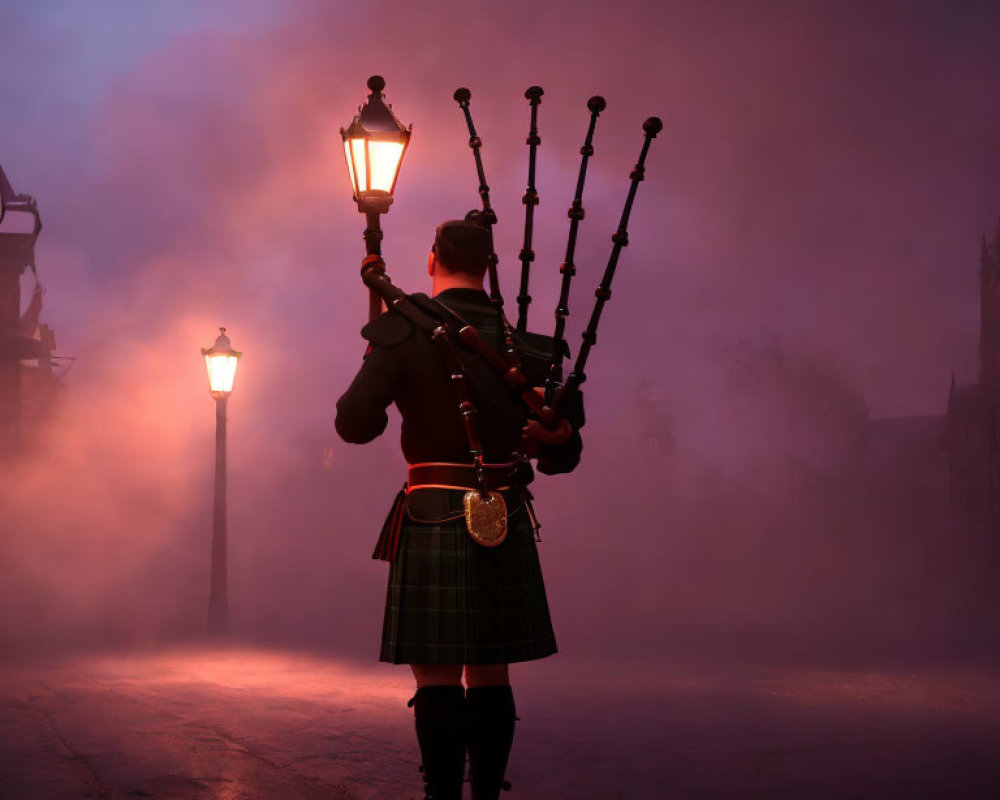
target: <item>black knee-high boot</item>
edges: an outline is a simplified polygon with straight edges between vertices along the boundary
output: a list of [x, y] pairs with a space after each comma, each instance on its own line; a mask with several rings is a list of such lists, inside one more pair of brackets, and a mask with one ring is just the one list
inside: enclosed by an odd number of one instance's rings
[[467, 691], [468, 734], [468, 747], [473, 800], [498, 800], [501, 789], [510, 789], [510, 784], [503, 780], [513, 740], [516, 715], [513, 695], [510, 686], [470, 687]]
[[414, 710], [416, 732], [421, 753], [425, 790], [425, 800], [461, 800], [465, 766], [466, 735], [465, 730], [465, 704], [463, 686], [436, 685], [419, 688], [413, 698], [408, 703]]

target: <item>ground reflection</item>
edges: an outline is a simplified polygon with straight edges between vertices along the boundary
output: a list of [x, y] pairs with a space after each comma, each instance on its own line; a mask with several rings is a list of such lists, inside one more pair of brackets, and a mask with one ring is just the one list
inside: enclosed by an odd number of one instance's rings
[[[522, 800], [714, 797], [827, 798], [897, 796], [993, 797], [1000, 781], [991, 756], [1000, 745], [1000, 679], [983, 670], [843, 670], [712, 663], [580, 661], [559, 657], [513, 668], [520, 720], [510, 775]], [[412, 691], [408, 669], [314, 653], [247, 647], [214, 647], [92, 655], [0, 670], [6, 715], [0, 725], [0, 795], [11, 800], [59, 800], [91, 794], [193, 800], [404, 798], [416, 795], [419, 782], [411, 716], [404, 703]]]

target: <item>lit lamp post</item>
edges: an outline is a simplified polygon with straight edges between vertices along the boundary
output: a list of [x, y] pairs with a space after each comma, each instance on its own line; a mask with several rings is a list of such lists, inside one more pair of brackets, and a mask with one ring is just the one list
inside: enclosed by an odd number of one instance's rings
[[[371, 92], [365, 104], [361, 107], [348, 128], [341, 130], [354, 199], [357, 203], [359, 212], [366, 214], [367, 227], [364, 233], [367, 255], [381, 255], [382, 231], [380, 225], [380, 215], [388, 212], [401, 163], [410, 139], [412, 126], [405, 128], [382, 98], [386, 80], [376, 74], [368, 79], [367, 85]], [[370, 316], [374, 319], [381, 311], [381, 299], [373, 290], [370, 294]]]
[[220, 328], [220, 334], [211, 348], [201, 348], [208, 372], [210, 393], [216, 402], [216, 452], [212, 546], [211, 555], [211, 576], [208, 623], [209, 631], [216, 634], [227, 633], [229, 626], [227, 579], [227, 524], [226, 501], [226, 413], [228, 398], [232, 391], [238, 363], [242, 353], [233, 349], [230, 340], [225, 334], [225, 328]]

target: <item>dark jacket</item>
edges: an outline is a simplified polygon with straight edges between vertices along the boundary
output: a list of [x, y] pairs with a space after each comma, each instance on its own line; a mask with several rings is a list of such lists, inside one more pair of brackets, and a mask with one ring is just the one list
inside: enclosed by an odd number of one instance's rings
[[[444, 462], [471, 463], [468, 441], [459, 417], [458, 400], [441, 353], [429, 337], [397, 312], [389, 311], [367, 325], [361, 333], [372, 345], [354, 381], [337, 403], [336, 430], [345, 441], [364, 444], [384, 432], [387, 422], [386, 407], [395, 402], [402, 416], [401, 445], [407, 463]], [[486, 463], [510, 462], [511, 453], [518, 447], [528, 412], [522, 401], [512, 395], [501, 379], [478, 354], [463, 348], [461, 354], [472, 399], [478, 409], [477, 424]], [[502, 352], [502, 333], [487, 294], [483, 290], [449, 289], [434, 298], [451, 308], [479, 331], [481, 337], [498, 352]], [[579, 461], [582, 444], [578, 430], [583, 424], [582, 401], [569, 414], [575, 430], [569, 441], [559, 446], [543, 445], [539, 453], [538, 470], [548, 474], [571, 471]], [[515, 334], [522, 370], [533, 386], [543, 384], [551, 361], [552, 338], [531, 334]], [[422, 294], [412, 296], [423, 310], [433, 311], [434, 305]]]

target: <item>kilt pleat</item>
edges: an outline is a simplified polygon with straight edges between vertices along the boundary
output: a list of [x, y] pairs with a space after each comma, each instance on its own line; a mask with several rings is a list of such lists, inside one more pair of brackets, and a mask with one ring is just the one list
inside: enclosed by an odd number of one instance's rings
[[380, 660], [395, 663], [495, 664], [534, 660], [557, 652], [540, 566], [530, 521], [522, 504], [510, 509], [507, 540], [492, 549], [476, 544], [466, 533], [464, 519], [422, 524], [407, 518], [403, 523], [397, 560], [390, 565], [383, 627]]

